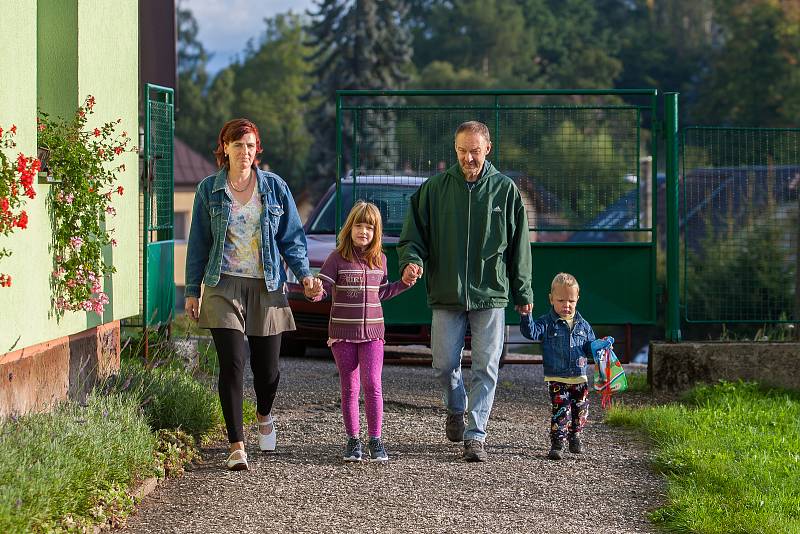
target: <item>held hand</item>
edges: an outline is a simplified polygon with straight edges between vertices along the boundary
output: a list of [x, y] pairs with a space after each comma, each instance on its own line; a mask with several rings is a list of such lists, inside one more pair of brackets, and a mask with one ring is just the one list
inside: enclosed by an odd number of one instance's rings
[[520, 305], [516, 305], [515, 308], [520, 315], [528, 315], [532, 312], [533, 308], [533, 304], [531, 303], [526, 303], [528, 304]]
[[312, 276], [308, 276], [303, 278], [302, 282], [304, 287], [304, 294], [307, 298], [312, 299], [318, 296], [322, 291], [322, 283], [320, 279]]
[[596, 354], [598, 350], [606, 349], [613, 345], [614, 338], [609, 336], [607, 337], [593, 340], [591, 343], [591, 348], [592, 352]]
[[402, 279], [401, 277], [403, 283], [408, 286], [412, 286], [416, 283], [417, 279], [412, 273], [411, 269], [407, 268], [403, 270]]
[[404, 281], [409, 279], [413, 277], [415, 280], [420, 278], [423, 274], [423, 269], [421, 266], [411, 263], [409, 263], [404, 267], [402, 276]]
[[199, 320], [199, 299], [196, 297], [185, 297], [185, 311], [188, 317], [192, 320], [196, 322]]

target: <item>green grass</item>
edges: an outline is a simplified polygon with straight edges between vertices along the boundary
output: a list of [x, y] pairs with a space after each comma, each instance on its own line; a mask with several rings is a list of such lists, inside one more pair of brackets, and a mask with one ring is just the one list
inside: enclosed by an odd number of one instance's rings
[[[120, 526], [135, 504], [127, 491], [134, 482], [148, 476], [174, 476], [182, 474], [185, 465], [197, 458], [196, 437], [205, 443], [224, 438], [224, 426], [218, 395], [210, 388], [215, 376], [207, 374], [208, 364], [178, 356], [169, 340], [155, 336], [151, 339], [148, 361], [142, 359], [143, 345], [140, 339], [128, 340], [123, 351], [120, 373], [95, 389], [83, 405], [72, 402], [64, 403], [48, 414], [32, 414], [0, 422], [0, 532], [71, 532], [92, 531], [93, 525]], [[244, 421], [249, 424], [255, 421], [255, 405], [247, 400], [244, 406]]]
[[762, 389], [758, 385], [740, 382], [698, 387], [692, 391], [682, 404], [643, 408], [615, 405], [606, 416], [609, 423], [645, 429], [656, 445], [655, 466], [668, 480], [668, 504], [652, 514], [652, 519], [674, 532], [721, 533], [800, 533], [800, 393]]
[[116, 510], [132, 508], [133, 502], [121, 488], [127, 487], [132, 481], [155, 473], [154, 451], [157, 439], [151, 432], [134, 399], [115, 394], [104, 396], [92, 393], [84, 407], [74, 403], [63, 404], [48, 414], [34, 414], [0, 423], [0, 532], [14, 532], [45, 531], [74, 523], [81, 524], [107, 521]]
[[650, 390], [650, 386], [647, 381], [647, 373], [638, 372], [636, 373], [626, 372], [626, 376], [628, 387], [626, 391], [633, 392], [645, 392]]
[[190, 375], [179, 362], [172, 360], [162, 361], [158, 367], [149, 366], [136, 357], [127, 357], [122, 359], [120, 373], [105, 386], [108, 391], [123, 391], [134, 398], [140, 404], [146, 419], [153, 430], [178, 428], [198, 438], [222, 425], [223, 419], [218, 396], [207, 385], [200, 382]]

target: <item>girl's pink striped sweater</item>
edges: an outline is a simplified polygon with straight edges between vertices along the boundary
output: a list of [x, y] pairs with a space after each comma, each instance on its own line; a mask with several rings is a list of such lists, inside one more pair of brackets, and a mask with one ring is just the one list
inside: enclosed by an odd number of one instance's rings
[[325, 261], [319, 273], [319, 277], [323, 284], [323, 293], [313, 300], [321, 300], [328, 295], [332, 295], [332, 302], [329, 326], [329, 335], [330, 339], [359, 340], [384, 339], [385, 330], [381, 302], [395, 296], [409, 288], [402, 280], [389, 283], [385, 255], [381, 255], [382, 269], [373, 269], [358, 258], [351, 263], [346, 260], [335, 249]]

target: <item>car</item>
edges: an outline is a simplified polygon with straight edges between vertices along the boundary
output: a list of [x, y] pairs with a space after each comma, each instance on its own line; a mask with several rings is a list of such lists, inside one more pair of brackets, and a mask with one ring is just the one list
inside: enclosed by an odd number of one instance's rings
[[[339, 226], [344, 221], [355, 200], [362, 199], [376, 204], [381, 212], [383, 221], [383, 243], [387, 258], [390, 281], [399, 279], [396, 250], [396, 245], [405, 217], [411, 196], [426, 179], [425, 177], [401, 175], [359, 174], [354, 179], [351, 173], [341, 180], [340, 196], [341, 200]], [[331, 301], [311, 302], [304, 297], [302, 285], [287, 268], [287, 296], [297, 329], [283, 334], [281, 352], [284, 356], [304, 356], [307, 347], [326, 347], [328, 324]], [[384, 304], [386, 328], [385, 339], [387, 344], [410, 345], [430, 345], [430, 311], [427, 307], [423, 282]], [[332, 184], [325, 193], [305, 223], [304, 228], [307, 238], [309, 263], [313, 272], [317, 273], [325, 260], [336, 247], [337, 216], [337, 203], [336, 184]]]

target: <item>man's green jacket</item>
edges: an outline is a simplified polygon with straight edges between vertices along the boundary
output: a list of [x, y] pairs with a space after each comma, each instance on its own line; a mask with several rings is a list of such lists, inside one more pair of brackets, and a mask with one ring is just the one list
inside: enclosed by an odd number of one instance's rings
[[459, 165], [452, 166], [443, 173], [428, 179], [412, 196], [398, 245], [400, 269], [411, 263], [423, 266], [427, 282], [428, 305], [432, 308], [470, 310], [507, 307], [510, 296], [516, 306], [533, 303], [531, 253], [526, 212], [518, 189], [511, 179], [497, 171], [487, 160], [482, 175], [470, 190]]

